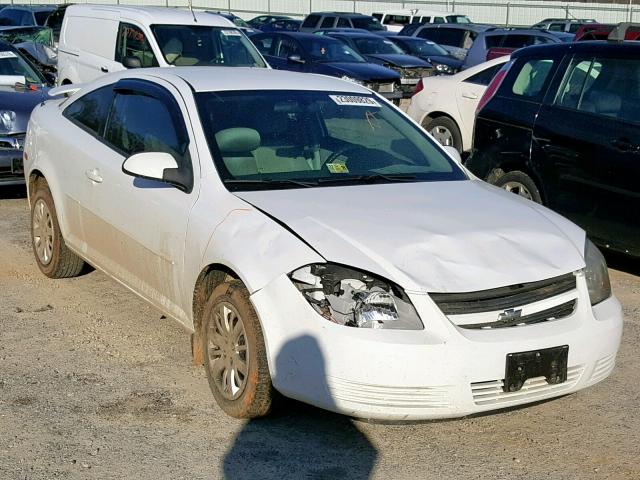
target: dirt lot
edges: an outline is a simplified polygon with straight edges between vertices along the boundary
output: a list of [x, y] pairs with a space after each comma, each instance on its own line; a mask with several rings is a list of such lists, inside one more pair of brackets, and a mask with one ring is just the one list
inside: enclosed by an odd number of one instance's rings
[[41, 275], [33, 261], [28, 238], [28, 206], [19, 189], [0, 190], [0, 479], [149, 479], [260, 478], [357, 479], [361, 478], [506, 479], [640, 479], [640, 383], [637, 376], [640, 369], [640, 267], [620, 259], [612, 273], [613, 288], [625, 307], [625, 331], [617, 368], [608, 380], [586, 391], [525, 408], [462, 420], [406, 425], [370, 424], [341, 417], [289, 401], [271, 418], [248, 422], [227, 418], [214, 404], [202, 369], [191, 366], [189, 338], [182, 329], [102, 274], [94, 271], [76, 279], [52, 281]]

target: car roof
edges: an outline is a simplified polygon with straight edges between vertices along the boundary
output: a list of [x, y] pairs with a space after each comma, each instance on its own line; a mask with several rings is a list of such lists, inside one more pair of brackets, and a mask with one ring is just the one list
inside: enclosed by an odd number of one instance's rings
[[285, 31], [281, 32], [266, 32], [263, 34], [258, 34], [251, 38], [257, 37], [261, 35], [279, 35], [288, 36], [298, 40], [302, 40], [306, 39], [311, 40], [323, 39], [332, 42], [338, 42], [340, 41], [327, 35], [318, 35], [313, 33], [299, 32], [290, 32]]
[[447, 12], [431, 10], [419, 9], [398, 9], [394, 10], [375, 10], [376, 13], [391, 15], [403, 15], [426, 16], [428, 15], [433, 16], [442, 16], [444, 17], [454, 15], [460, 15], [453, 12]]
[[330, 12], [313, 12], [308, 15], [326, 15], [339, 16], [351, 18], [368, 17], [372, 17], [369, 15], [359, 13], [347, 12], [332, 12], [328, 11]]
[[385, 39], [389, 38], [373, 33], [367, 33], [356, 31], [357, 32], [343, 31], [338, 32], [329, 32], [327, 36], [344, 36], [354, 38], [375, 38], [387, 40]]
[[[194, 11], [193, 13], [185, 9], [158, 7], [147, 7], [112, 5], [81, 5], [77, 4], [70, 6], [67, 10], [66, 15], [73, 16], [90, 16], [100, 12], [119, 14], [142, 23], [153, 24], [194, 24], [208, 26], [230, 27], [235, 28], [235, 25], [229, 20], [217, 14]], [[194, 14], [198, 22], [194, 23]]]
[[0, 10], [9, 9], [20, 10], [24, 10], [34, 12], [46, 12], [50, 11], [52, 12], [56, 10], [56, 5], [8, 5], [1, 9]]
[[481, 32], [495, 29], [496, 27], [492, 25], [469, 23], [462, 24], [458, 23], [444, 23], [440, 24], [425, 24], [420, 27], [420, 29], [437, 29], [442, 28], [457, 29]]
[[369, 90], [352, 82], [329, 76], [270, 69], [243, 67], [177, 67], [173, 68], [159, 67], [125, 71], [114, 75], [124, 78], [138, 78], [153, 77], [160, 78], [170, 81], [178, 77], [188, 83], [196, 92], [221, 91], [282, 90], [321, 91], [342, 92], [358, 94], [371, 94]]
[[587, 41], [568, 43], [562, 43], [539, 45], [527, 47], [516, 51], [512, 54], [512, 58], [548, 55], [554, 55], [572, 53], [605, 54], [612, 51], [620, 53], [640, 54], [640, 42], [636, 41], [631, 41], [615, 42], [598, 40]]
[[572, 35], [565, 32], [551, 32], [544, 30], [529, 28], [520, 28], [506, 29], [496, 28], [482, 32], [488, 35], [498, 34], [503, 35], [532, 35], [553, 36], [557, 34], [565, 35]]

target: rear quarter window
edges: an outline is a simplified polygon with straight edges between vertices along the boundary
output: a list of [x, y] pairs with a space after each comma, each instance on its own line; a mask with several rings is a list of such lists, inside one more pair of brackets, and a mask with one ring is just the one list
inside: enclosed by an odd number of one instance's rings
[[516, 63], [510, 72], [500, 92], [501, 95], [539, 102], [541, 101], [551, 79], [555, 63], [554, 59], [522, 59]]
[[302, 24], [301, 27], [308, 28], [314, 28], [317, 24], [321, 16], [317, 15], [308, 15]]

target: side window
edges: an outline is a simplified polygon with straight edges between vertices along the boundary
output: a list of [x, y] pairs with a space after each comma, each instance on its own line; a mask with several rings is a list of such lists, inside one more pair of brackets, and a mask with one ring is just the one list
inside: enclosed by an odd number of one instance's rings
[[544, 93], [544, 89], [550, 76], [554, 62], [552, 59], [537, 59], [535, 60], [530, 60], [524, 63], [519, 70], [515, 79], [511, 88], [511, 93], [516, 96], [538, 101], [540, 100]]
[[502, 46], [506, 48], [520, 48], [531, 45], [535, 43], [536, 37], [532, 35], [507, 35], [504, 40]]
[[320, 16], [319, 15], [315, 15], [311, 14], [313, 15], [308, 15], [304, 21], [301, 26], [303, 28], [315, 28], [320, 18]]
[[464, 82], [469, 83], [486, 86], [488, 86], [491, 81], [497, 72], [504, 64], [497, 64], [493, 66], [479, 72], [464, 80]]
[[504, 37], [504, 35], [486, 35], [485, 38], [485, 44], [487, 49], [496, 48], [494, 47], [499, 47]]
[[103, 133], [106, 120], [113, 98], [113, 86], [109, 85], [98, 89], [80, 97], [63, 110], [63, 115], [80, 127], [88, 132], [101, 137]]
[[351, 28], [351, 25], [348, 19], [342, 17], [338, 19], [337, 27], [340, 28]]
[[137, 57], [141, 62], [143, 67], [154, 67], [159, 65], [149, 44], [145, 34], [140, 28], [134, 25], [125, 23], [120, 23], [118, 33], [115, 56], [115, 61], [122, 63], [126, 57]]
[[572, 23], [569, 26], [569, 28], [568, 32], [571, 33], [576, 33], [582, 25], [578, 23]]
[[324, 17], [321, 24], [319, 28], [332, 28], [334, 25], [336, 18], [337, 17]]
[[288, 38], [281, 38], [279, 45], [277, 55], [280, 58], [286, 59], [292, 55], [300, 55], [300, 50], [295, 42]]
[[553, 23], [549, 26], [548, 30], [551, 31], [563, 32], [565, 28], [565, 25], [562, 23]]
[[107, 141], [126, 156], [142, 152], [165, 152], [173, 155], [179, 165], [184, 165], [188, 158], [187, 151], [188, 142], [183, 125], [176, 123], [169, 109], [161, 100], [147, 95], [135, 93], [136, 94], [117, 94], [111, 112], [105, 135]]
[[261, 54], [266, 55], [271, 55], [273, 43], [274, 43], [274, 36], [266, 36], [259, 39], [252, 38], [252, 40], [255, 45]]
[[640, 62], [634, 59], [612, 58], [597, 58], [593, 59], [574, 59], [569, 68], [566, 79], [559, 93], [556, 103], [564, 107], [629, 121], [640, 122]]
[[433, 22], [434, 23], [438, 24], [442, 23], [446, 23], [444, 18], [442, 17], [434, 17]]
[[424, 16], [422, 17], [413, 17], [412, 22], [413, 23], [431, 23], [431, 17], [429, 16]]

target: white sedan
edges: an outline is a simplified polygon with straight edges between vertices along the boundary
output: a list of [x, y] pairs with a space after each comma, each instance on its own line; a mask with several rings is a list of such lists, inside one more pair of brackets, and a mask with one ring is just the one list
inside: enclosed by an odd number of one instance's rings
[[409, 116], [421, 125], [437, 140], [443, 145], [451, 146], [462, 153], [471, 150], [476, 109], [487, 87], [495, 75], [509, 59], [508, 55], [475, 66], [450, 76], [436, 76], [423, 78], [417, 87], [407, 112]]
[[25, 172], [32, 215], [31, 229], [35, 259], [42, 272], [53, 279], [80, 274], [85, 261], [106, 273], [191, 330], [194, 361], [204, 363], [212, 392], [222, 410], [235, 417], [257, 417], [269, 412], [275, 392], [357, 418], [416, 419], [454, 417], [536, 401], [573, 392], [605, 379], [612, 371], [622, 332], [621, 306], [611, 292], [605, 260], [580, 228], [545, 208], [475, 179], [455, 159], [391, 104], [365, 88], [340, 79], [272, 70], [214, 67], [170, 69], [144, 69], [108, 75], [85, 87], [65, 86], [70, 98], [51, 100], [36, 108], [30, 120], [25, 150]]

